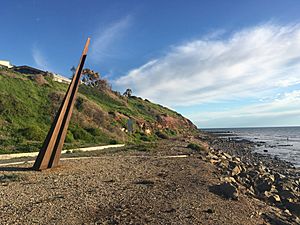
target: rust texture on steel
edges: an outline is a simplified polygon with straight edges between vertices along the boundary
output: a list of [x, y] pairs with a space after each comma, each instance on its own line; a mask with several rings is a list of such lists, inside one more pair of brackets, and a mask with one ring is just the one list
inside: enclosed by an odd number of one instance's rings
[[70, 84], [66, 94], [62, 103], [58, 111], [51, 127], [40, 151], [32, 168], [36, 170], [42, 170], [57, 167], [59, 163], [60, 158], [62, 149], [64, 143], [72, 113], [74, 105], [76, 99], [76, 95], [80, 81], [81, 74], [85, 61], [87, 55], [88, 47], [90, 42], [90, 38], [88, 38], [81, 56], [78, 66]]

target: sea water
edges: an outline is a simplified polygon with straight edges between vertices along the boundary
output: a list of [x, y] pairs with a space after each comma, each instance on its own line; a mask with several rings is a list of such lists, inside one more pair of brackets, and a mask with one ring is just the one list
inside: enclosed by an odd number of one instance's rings
[[255, 151], [262, 154], [268, 154], [279, 157], [279, 158], [293, 163], [296, 167], [300, 167], [300, 127], [259, 127], [255, 128], [225, 128], [203, 129], [209, 132], [216, 133], [223, 138], [238, 140], [245, 139], [256, 143]]

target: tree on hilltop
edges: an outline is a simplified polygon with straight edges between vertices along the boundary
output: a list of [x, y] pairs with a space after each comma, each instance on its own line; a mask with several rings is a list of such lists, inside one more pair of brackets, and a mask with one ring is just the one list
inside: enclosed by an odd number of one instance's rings
[[100, 73], [98, 72], [96, 72], [88, 68], [84, 68], [82, 72], [82, 82], [86, 85], [92, 87], [97, 88], [100, 90], [107, 89], [111, 90], [111, 86], [106, 79], [101, 79], [100, 77]]
[[131, 97], [132, 93], [132, 90], [128, 88], [129, 89], [125, 89], [127, 90], [123, 93], [123, 96], [127, 97]]

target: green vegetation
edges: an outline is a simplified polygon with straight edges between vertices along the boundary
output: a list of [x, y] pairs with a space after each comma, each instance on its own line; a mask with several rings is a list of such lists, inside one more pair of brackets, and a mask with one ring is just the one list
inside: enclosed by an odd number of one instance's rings
[[204, 147], [194, 143], [189, 143], [191, 144], [188, 144], [187, 148], [189, 148], [195, 151], [199, 151], [197, 152], [204, 150]]
[[[66, 139], [64, 148], [68, 149], [72, 148], [105, 144], [128, 143], [137, 143], [152, 142], [161, 138], [167, 138], [178, 135], [189, 130], [196, 128], [187, 123], [181, 115], [169, 109], [134, 96], [122, 96], [120, 93], [110, 90], [109, 85], [103, 86], [108, 88], [93, 87], [82, 84], [80, 87]], [[38, 78], [34, 76], [21, 74], [8, 69], [0, 69], [0, 154], [22, 152], [38, 151], [41, 147], [57, 111], [62, 101], [68, 86], [54, 81], [47, 77]], [[126, 131], [128, 119], [133, 121], [134, 132], [130, 133]], [[172, 121], [170, 126], [173, 128], [168, 128], [168, 120]], [[146, 129], [150, 130], [150, 133], [145, 131]]]

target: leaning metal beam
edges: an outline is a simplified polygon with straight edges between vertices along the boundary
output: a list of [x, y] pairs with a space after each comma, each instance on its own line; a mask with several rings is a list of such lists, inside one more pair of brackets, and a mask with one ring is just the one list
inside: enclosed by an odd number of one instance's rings
[[55, 118], [46, 138], [40, 151], [33, 166], [33, 169], [38, 170], [44, 170], [49, 168], [53, 168], [58, 166], [61, 153], [67, 132], [73, 109], [76, 98], [76, 95], [80, 81], [81, 74], [87, 54], [88, 48], [90, 42], [90, 38], [88, 38], [81, 56], [78, 66], [62, 103]]

